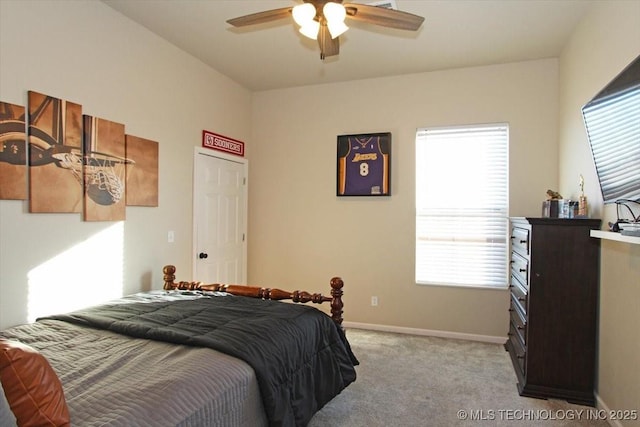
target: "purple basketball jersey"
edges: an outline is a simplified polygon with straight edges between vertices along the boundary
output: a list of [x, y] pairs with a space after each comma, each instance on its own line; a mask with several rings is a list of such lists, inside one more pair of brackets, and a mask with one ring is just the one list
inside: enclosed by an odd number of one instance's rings
[[364, 193], [374, 195], [387, 194], [388, 190], [386, 187], [388, 168], [388, 160], [381, 150], [380, 145], [380, 137], [376, 136], [369, 137], [348, 137], [349, 151], [346, 156], [345, 175], [346, 182], [345, 189], [345, 194], [356, 193]]

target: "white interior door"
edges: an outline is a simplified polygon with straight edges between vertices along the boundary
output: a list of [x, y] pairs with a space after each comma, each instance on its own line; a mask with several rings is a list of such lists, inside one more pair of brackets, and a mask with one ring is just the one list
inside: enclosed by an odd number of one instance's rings
[[248, 161], [243, 158], [196, 148], [194, 163], [194, 279], [207, 283], [246, 284], [246, 263], [247, 183]]

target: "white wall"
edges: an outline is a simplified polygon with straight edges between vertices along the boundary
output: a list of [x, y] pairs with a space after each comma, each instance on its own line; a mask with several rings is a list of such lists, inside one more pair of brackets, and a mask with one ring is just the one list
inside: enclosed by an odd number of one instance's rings
[[[417, 286], [414, 281], [415, 191], [414, 141], [416, 129], [420, 127], [496, 122], [508, 122], [510, 126], [510, 212], [512, 216], [538, 215], [547, 188], [557, 188], [557, 99], [558, 87], [557, 60], [534, 61], [262, 92], [254, 94], [253, 104], [252, 165], [250, 169], [249, 258], [249, 282], [278, 283], [292, 287], [313, 284], [313, 289], [322, 289], [332, 276], [339, 275], [345, 280], [345, 321], [489, 336], [506, 336], [508, 324], [508, 294], [506, 290], [477, 290], [436, 286]], [[336, 198], [336, 135], [380, 131], [392, 132], [392, 196], [387, 198]], [[379, 297], [379, 306], [371, 308], [370, 301], [372, 295]], [[441, 159], [454, 165], [455, 158]], [[468, 192], [475, 191], [470, 181]]]
[[[581, 107], [602, 89], [640, 53], [640, 1], [617, 1], [613, 2], [597, 2], [577, 28], [560, 59], [560, 184], [562, 192], [577, 194], [577, 176], [582, 172], [586, 177], [585, 193], [590, 201], [592, 216], [603, 218], [603, 229], [608, 221], [615, 221], [616, 214], [613, 206], [603, 207], [598, 185], [581, 114]], [[640, 372], [637, 368], [640, 357], [640, 343], [638, 339], [640, 327], [640, 246], [603, 240], [601, 247], [601, 259], [598, 382], [597, 391], [600, 401], [611, 409], [624, 410], [639, 410], [640, 394]], [[626, 426], [640, 426], [640, 419], [620, 423]]]
[[[28, 202], [0, 200], [0, 328], [25, 322], [35, 311], [28, 308], [45, 294], [43, 311], [57, 311], [67, 306], [56, 299], [62, 296], [50, 291], [53, 286], [69, 287], [73, 292], [63, 296], [76, 304], [109, 295], [99, 295], [100, 284], [104, 277], [121, 281], [116, 293], [129, 293], [162, 286], [161, 267], [169, 262], [177, 265], [179, 280], [191, 279], [192, 187], [193, 147], [201, 145], [201, 131], [206, 129], [247, 141], [250, 127], [250, 92], [98, 1], [35, 1], [1, 0], [0, 5], [0, 100], [25, 106], [29, 89], [82, 104], [84, 113], [125, 124], [126, 133], [157, 141], [159, 145], [159, 208], [128, 207], [124, 223], [102, 222], [83, 222], [79, 214], [28, 214]], [[176, 241], [172, 244], [167, 243], [167, 230], [175, 230]]]

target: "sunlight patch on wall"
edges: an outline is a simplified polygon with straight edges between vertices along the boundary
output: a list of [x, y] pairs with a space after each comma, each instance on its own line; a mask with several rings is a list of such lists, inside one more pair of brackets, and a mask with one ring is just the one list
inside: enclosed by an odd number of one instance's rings
[[123, 284], [124, 222], [119, 222], [102, 231], [31, 270], [28, 275], [28, 321], [33, 322], [38, 317], [70, 311], [93, 305], [108, 300], [121, 297], [123, 293]]

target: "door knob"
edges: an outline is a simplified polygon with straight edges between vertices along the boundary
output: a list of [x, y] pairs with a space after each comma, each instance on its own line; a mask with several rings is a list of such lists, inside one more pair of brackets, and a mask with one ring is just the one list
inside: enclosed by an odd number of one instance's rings
[[204, 259], [208, 258], [208, 254], [203, 252], [201, 252], [200, 254], [199, 252], [199, 257], [200, 259]]

